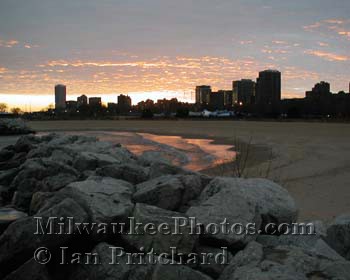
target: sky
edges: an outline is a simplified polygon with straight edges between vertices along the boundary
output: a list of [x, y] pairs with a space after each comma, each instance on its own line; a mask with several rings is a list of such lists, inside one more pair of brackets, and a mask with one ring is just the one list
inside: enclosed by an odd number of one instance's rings
[[19, 106], [26, 110], [40, 108], [54, 102], [54, 85], [60, 82], [67, 85], [68, 100], [82, 94], [102, 96], [104, 102], [115, 102], [119, 93], [129, 94], [135, 103], [143, 99], [152, 98], [175, 97], [187, 101], [193, 100], [195, 85], [210, 84], [214, 90], [231, 89], [233, 80], [244, 78], [256, 79], [259, 71], [272, 68], [282, 71], [282, 97], [301, 97], [317, 82], [323, 80], [330, 82], [332, 91], [348, 90], [350, 78], [350, 0], [296, 0], [292, 1], [268, 0], [79, 0], [0, 0], [0, 102], [5, 102], [12, 106]]

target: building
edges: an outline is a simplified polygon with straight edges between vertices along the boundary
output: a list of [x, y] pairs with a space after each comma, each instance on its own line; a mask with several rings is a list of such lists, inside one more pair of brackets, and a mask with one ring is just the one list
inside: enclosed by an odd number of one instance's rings
[[234, 104], [245, 105], [251, 105], [255, 103], [255, 95], [256, 83], [253, 81], [249, 79], [244, 79], [237, 81], [233, 81], [232, 85], [233, 87], [233, 98]]
[[119, 113], [129, 113], [131, 109], [132, 102], [130, 97], [122, 94], [118, 96], [118, 107]]
[[232, 109], [234, 104], [233, 99], [233, 94], [232, 90], [221, 90], [218, 92], [222, 92], [223, 94], [224, 101], [224, 105], [225, 109]]
[[210, 109], [213, 110], [223, 110], [224, 108], [224, 91], [220, 91], [216, 92], [212, 92], [210, 95]]
[[108, 113], [113, 114], [117, 114], [118, 112], [118, 104], [116, 103], [108, 103], [107, 105]]
[[81, 95], [81, 96], [77, 98], [77, 106], [79, 107], [88, 105], [88, 99], [86, 95]]
[[66, 101], [66, 111], [72, 113], [78, 112], [77, 111], [77, 101]]
[[274, 115], [278, 114], [280, 110], [281, 92], [281, 72], [274, 70], [266, 70], [259, 73], [259, 77], [257, 78], [256, 89], [256, 96], [255, 96], [258, 113], [265, 114]]
[[196, 89], [196, 104], [205, 105], [209, 105], [210, 101], [210, 96], [212, 92], [211, 87], [206, 85], [201, 85], [203, 86], [197, 86]]
[[65, 109], [66, 105], [66, 86], [61, 84], [57, 84], [55, 87], [55, 108], [56, 110], [60, 110]]
[[322, 81], [314, 85], [311, 91], [307, 91], [305, 95], [306, 95], [307, 98], [320, 98], [325, 97], [331, 95], [330, 86], [330, 85], [328, 82]]
[[101, 107], [102, 105], [102, 101], [100, 97], [90, 97], [89, 100], [89, 105], [95, 107]]

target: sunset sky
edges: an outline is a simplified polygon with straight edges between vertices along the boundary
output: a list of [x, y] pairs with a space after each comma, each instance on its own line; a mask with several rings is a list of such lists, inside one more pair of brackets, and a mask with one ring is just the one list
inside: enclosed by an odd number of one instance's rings
[[231, 89], [232, 80], [243, 78], [256, 79], [258, 71], [274, 67], [282, 72], [283, 82], [282, 97], [300, 97], [318, 81], [325, 80], [331, 83], [332, 91], [348, 90], [350, 78], [350, 0], [296, 0], [292, 1], [268, 0], [80, 0], [0, 0], [0, 101], [27, 109], [36, 109], [54, 102], [53, 89], [56, 83], [67, 84], [68, 100], [82, 94], [103, 96], [103, 102], [114, 101], [119, 93], [131, 94], [134, 103], [147, 98], [177, 97], [182, 100], [190, 100], [196, 85], [209, 84], [215, 89]]

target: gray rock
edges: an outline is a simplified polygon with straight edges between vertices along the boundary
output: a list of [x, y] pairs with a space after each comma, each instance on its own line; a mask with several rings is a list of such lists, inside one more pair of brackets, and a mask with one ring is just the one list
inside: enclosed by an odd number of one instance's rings
[[218, 248], [200, 245], [195, 248], [196, 253], [200, 255], [205, 254], [205, 262], [202, 261], [202, 259], [199, 260], [197, 266], [195, 266], [196, 269], [216, 279], [221, 275], [226, 267], [232, 262], [233, 258], [232, 253], [225, 248]]
[[52, 279], [49, 277], [49, 273], [47, 267], [44, 265], [38, 264], [34, 259], [30, 259], [16, 270], [11, 273], [4, 278], [4, 280], [19, 280], [17, 279], [26, 280], [47, 280]]
[[307, 251], [317, 254], [317, 255], [326, 257], [330, 259], [337, 260], [345, 260], [339, 254], [330, 247], [327, 244], [324, 240], [320, 238], [316, 235], [283, 235], [279, 236], [265, 235], [261, 235], [257, 237], [257, 241], [265, 246], [270, 247], [286, 246], [290, 246], [299, 247]]
[[3, 207], [4, 208], [0, 208], [0, 235], [4, 232], [9, 225], [19, 219], [27, 216], [27, 214], [23, 212], [17, 210], [13, 208]]
[[[0, 238], [0, 265], [7, 273], [15, 269], [33, 256], [33, 252], [40, 247], [46, 247], [50, 249], [56, 248], [62, 244], [64, 244], [73, 238], [73, 234], [48, 234], [47, 230], [41, 231], [40, 225], [37, 229], [37, 224], [41, 220], [31, 217], [24, 217], [10, 224]], [[78, 223], [87, 222], [88, 220], [88, 215], [80, 206], [71, 199], [68, 198], [46, 211], [41, 213], [40, 216], [43, 227], [46, 227], [49, 217], [59, 217], [52, 221], [53, 227], [53, 233], [57, 233], [60, 232], [57, 224], [62, 216], [65, 225], [65, 229], [68, 230], [69, 219], [66, 217], [74, 217], [74, 222]]]
[[186, 174], [190, 173], [190, 172], [180, 167], [164, 162], [155, 161], [157, 162], [153, 162], [150, 166], [149, 175], [151, 179], [154, 178], [160, 177], [165, 175], [169, 175]]
[[0, 134], [3, 135], [16, 135], [33, 133], [33, 132], [27, 125], [23, 119], [18, 118], [16, 119], [0, 119]]
[[14, 178], [15, 178], [19, 171], [19, 169], [17, 168], [12, 168], [14, 169], [9, 169], [4, 171], [0, 171], [0, 185], [2, 185], [9, 186]]
[[140, 203], [144, 203], [156, 206], [164, 209], [171, 210], [175, 210], [179, 208], [181, 204], [184, 191], [184, 187], [180, 180], [173, 176], [164, 176], [136, 185], [137, 190], [133, 196], [134, 201]]
[[161, 280], [165, 279], [170, 280], [176, 280], [180, 279], [185, 280], [208, 280], [213, 279], [208, 276], [198, 271], [192, 269], [186, 266], [180, 265], [176, 265], [158, 264], [155, 268], [153, 273], [152, 276], [151, 280]]
[[279, 224], [284, 223], [292, 223], [296, 222], [298, 214], [298, 210], [293, 199], [285, 189], [273, 182], [265, 179], [253, 179], [231, 178], [216, 178], [203, 190], [201, 197], [202, 200], [223, 189], [229, 189], [234, 193], [236, 193], [251, 201], [255, 202], [258, 207], [258, 209], [263, 221], [262, 226], [271, 223]]
[[[227, 223], [228, 225], [226, 230], [222, 230], [221, 226], [215, 228], [216, 234], [209, 233], [202, 236], [206, 243], [211, 244], [226, 246], [234, 248], [239, 248], [243, 246], [256, 238], [257, 231], [256, 229], [260, 228], [261, 222], [260, 214], [257, 210], [256, 203], [251, 201], [234, 189], [226, 188], [222, 188], [220, 191], [211, 193], [211, 197], [207, 191], [203, 197], [201, 194], [201, 201], [199, 205], [191, 207], [186, 213], [189, 217], [196, 217], [198, 223], [204, 224], [204, 227], [208, 227], [212, 224], [221, 225], [219, 224]], [[214, 183], [210, 183], [203, 192], [212, 187]]]
[[230, 263], [224, 270], [222, 274], [220, 275], [219, 280], [222, 280], [235, 279], [231, 277], [239, 267], [245, 266], [251, 269], [255, 267], [262, 261], [263, 257], [263, 246], [260, 244], [254, 241], [252, 241], [246, 246], [244, 250], [238, 252]]
[[[179, 234], [170, 234], [176, 232], [174, 217], [178, 217], [179, 224], [184, 223], [189, 224], [188, 217], [182, 214], [158, 208], [153, 206], [142, 204], [136, 204], [133, 214], [134, 222], [144, 225], [149, 224], [154, 224], [155, 228], [151, 229], [147, 229], [151, 232], [145, 232], [143, 227], [139, 228], [134, 227], [127, 232], [136, 234], [123, 234], [122, 237], [128, 244], [139, 250], [142, 246], [147, 253], [153, 249], [155, 253], [159, 254], [164, 253], [172, 253], [171, 247], [175, 247], [177, 252], [186, 254], [191, 253], [195, 244], [198, 239], [198, 235], [192, 234], [189, 226], [179, 227]], [[165, 232], [160, 232], [156, 229], [165, 224], [169, 227], [161, 230]], [[149, 234], [154, 233], [156, 234]]]
[[338, 217], [330, 224], [327, 230], [327, 234], [326, 241], [330, 246], [342, 256], [347, 259], [350, 260], [350, 214], [346, 214]]
[[134, 204], [131, 201], [133, 190], [133, 186], [129, 183], [124, 181], [106, 177], [91, 177], [84, 181], [72, 183], [60, 191], [62, 194], [70, 196], [80, 204], [90, 215], [92, 222], [99, 223], [107, 223], [120, 221], [124, 221], [132, 212]]
[[[336, 260], [328, 258], [324, 256], [320, 256], [312, 252], [293, 246], [263, 247], [254, 242], [253, 247], [249, 247], [238, 253], [234, 258], [232, 262], [224, 271], [218, 280], [241, 279], [282, 279], [289, 280], [296, 279], [300, 280], [313, 279], [333, 279], [344, 280], [348, 278], [350, 267], [350, 263], [342, 260]], [[244, 257], [255, 253], [255, 258]], [[254, 246], [256, 249], [252, 250]]]
[[75, 159], [73, 163], [74, 168], [75, 168], [80, 171], [93, 170], [100, 167], [107, 166], [105, 165], [117, 164], [121, 163], [121, 161], [107, 154], [103, 154], [87, 151], [85, 152], [81, 152]]
[[123, 180], [127, 181], [133, 184], [137, 184], [148, 180], [148, 171], [144, 168], [140, 166], [132, 164], [122, 164], [118, 165], [111, 165], [100, 168], [96, 170], [96, 174], [100, 176], [105, 176]]

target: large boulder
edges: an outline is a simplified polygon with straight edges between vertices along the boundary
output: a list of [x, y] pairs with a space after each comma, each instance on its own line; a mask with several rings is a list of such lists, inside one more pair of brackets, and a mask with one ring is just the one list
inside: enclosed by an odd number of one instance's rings
[[49, 275], [49, 271], [47, 266], [46, 265], [42, 265], [38, 263], [33, 259], [30, 259], [16, 270], [11, 273], [4, 278], [4, 280], [19, 280], [17, 279], [26, 280], [48, 280], [52, 279]]
[[[162, 260], [158, 263], [154, 264], [147, 263], [147, 258], [143, 259], [139, 257], [129, 257], [123, 249], [106, 243], [99, 243], [92, 251], [92, 253], [98, 255], [98, 259], [99, 263], [97, 265], [79, 266], [71, 275], [69, 279], [80, 280], [90, 279], [125, 280], [123, 279], [132, 280], [173, 280], [181, 279], [186, 280], [211, 280], [211, 278], [204, 274], [185, 266], [177, 264], [173, 265], [166, 264], [170, 260]], [[113, 251], [116, 257], [112, 257], [112, 253]]]
[[[142, 246], [147, 253], [153, 249], [155, 254], [167, 253], [171, 254], [172, 250], [171, 247], [176, 248], [176, 253], [182, 253], [189, 254], [192, 250], [198, 239], [198, 235], [192, 234], [188, 217], [182, 214], [143, 204], [136, 204], [132, 217], [134, 219], [133, 224], [126, 234], [122, 234], [122, 238], [131, 246], [139, 251]], [[156, 228], [149, 228], [145, 230], [144, 226], [151, 223]], [[137, 223], [143, 224], [138, 229]], [[186, 224], [186, 226], [181, 226], [182, 224]], [[176, 226], [177, 222], [180, 226]]]
[[182, 201], [182, 197], [184, 190], [184, 186], [178, 178], [168, 175], [170, 176], [163, 176], [137, 185], [135, 194], [133, 196], [134, 201], [140, 203], [144, 203], [156, 206], [164, 209], [171, 210], [175, 210], [179, 208]]
[[[58, 204], [37, 216], [37, 218], [31, 217], [24, 217], [10, 224], [0, 238], [0, 265], [2, 268], [4, 275], [13, 270], [33, 256], [33, 252], [38, 248], [42, 247], [46, 247], [53, 250], [61, 245], [65, 244], [74, 237], [74, 233], [75, 232], [57, 235], [60, 231], [59, 222], [64, 222], [64, 229], [69, 229], [69, 217], [74, 217], [74, 222], [79, 223], [88, 222], [88, 215], [78, 204], [71, 199], [67, 198]], [[50, 220], [52, 224], [53, 234], [49, 234], [50, 228], [46, 227]]]
[[123, 180], [127, 181], [133, 184], [136, 184], [141, 183], [148, 180], [148, 172], [144, 167], [133, 164], [119, 164], [117, 165], [110, 165], [100, 168], [96, 170], [96, 174], [100, 176], [105, 176]]
[[155, 178], [167, 175], [187, 174], [190, 173], [190, 172], [180, 167], [173, 165], [172, 164], [160, 161], [154, 161], [150, 166], [149, 174], [150, 178]]
[[270, 180], [264, 179], [254, 179], [232, 178], [219, 178], [212, 180], [202, 193], [201, 198], [202, 200], [221, 190], [226, 189], [232, 190], [233, 194], [238, 194], [244, 198], [254, 202], [257, 206], [262, 219], [262, 227], [270, 223], [274, 223], [278, 225], [282, 223], [295, 223], [298, 216], [298, 209], [294, 200], [285, 189]]
[[131, 201], [131, 198], [135, 187], [128, 182], [107, 177], [91, 177], [86, 180], [72, 183], [60, 191], [63, 194], [73, 198], [75, 200], [89, 213], [92, 222], [97, 223], [107, 223], [125, 221], [132, 212], [134, 205]]
[[342, 256], [347, 259], [350, 260], [350, 214], [346, 214], [338, 217], [331, 223], [327, 229], [327, 235], [326, 240], [328, 244]]
[[247, 246], [246, 249], [238, 253], [233, 259], [230, 265], [227, 267], [219, 278], [219, 280], [246, 279], [252, 280], [259, 279], [263, 280], [272, 279], [292, 280], [293, 279], [301, 280], [312, 279], [328, 279], [347, 280], [350, 272], [350, 263], [342, 260], [338, 260], [330, 259], [324, 256], [320, 256], [316, 254], [298, 247], [290, 246], [264, 247], [256, 242]]
[[3, 135], [13, 135], [28, 134], [33, 133], [33, 130], [28, 127], [25, 121], [19, 118], [15, 118], [17, 119], [0, 119], [0, 134]]
[[190, 207], [186, 214], [190, 217], [195, 217], [198, 223], [204, 224], [205, 231], [201, 238], [208, 244], [213, 244], [217, 246], [227, 246], [233, 248], [239, 248], [255, 239], [261, 224], [261, 217], [257, 209], [256, 201], [252, 201], [241, 193], [229, 188], [224, 188], [220, 189], [216, 192], [213, 191], [209, 193], [210, 188], [214, 186], [213, 182], [206, 187], [202, 193], [199, 205]]
[[27, 214], [23, 212], [17, 210], [13, 208], [6, 207], [0, 208], [0, 236], [10, 224], [19, 219], [27, 216]]

